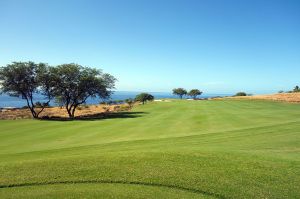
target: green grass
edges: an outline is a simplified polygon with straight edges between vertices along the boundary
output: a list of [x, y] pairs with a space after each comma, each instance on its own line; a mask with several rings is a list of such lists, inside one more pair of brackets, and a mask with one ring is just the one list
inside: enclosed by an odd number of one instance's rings
[[0, 198], [151, 198], [300, 198], [300, 105], [261, 101], [195, 101], [175, 100], [171, 102], [156, 102], [134, 108], [130, 117], [85, 121], [38, 121], [34, 120], [0, 121]]

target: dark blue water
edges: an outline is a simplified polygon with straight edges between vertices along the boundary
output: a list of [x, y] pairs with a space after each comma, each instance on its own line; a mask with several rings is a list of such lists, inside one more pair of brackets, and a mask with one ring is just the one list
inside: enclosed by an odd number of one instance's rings
[[[8, 95], [0, 95], [0, 107], [21, 107], [26, 106], [26, 100], [24, 100], [20, 98], [7, 96]], [[134, 99], [136, 95], [140, 93], [141, 92], [125, 91], [117, 91], [112, 95], [110, 100], [124, 100], [128, 98], [132, 98]], [[178, 97], [166, 92], [148, 92], [151, 94], [156, 98], [154, 99], [173, 98], [178, 98]], [[227, 96], [223, 94], [204, 94], [199, 97], [204, 98], [206, 98], [220, 96]], [[98, 104], [104, 100], [98, 99], [88, 99], [86, 104]], [[38, 101], [43, 102], [44, 100], [42, 96], [35, 96], [35, 101]], [[51, 105], [55, 105], [52, 101]]]

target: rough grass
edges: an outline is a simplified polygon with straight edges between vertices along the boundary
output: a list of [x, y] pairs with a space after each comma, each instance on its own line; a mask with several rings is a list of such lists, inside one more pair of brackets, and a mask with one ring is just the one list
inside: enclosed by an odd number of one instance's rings
[[118, 117], [111, 119], [87, 121], [36, 121], [32, 120], [6, 121], [0, 121], [0, 198], [62, 198], [66, 197], [77, 198], [193, 198], [300, 198], [300, 104], [287, 104], [274, 102], [225, 100], [221, 101], [189, 101], [181, 100], [168, 103], [156, 102], [137, 107], [131, 111], [135, 117]]
[[[96, 116], [100, 113], [108, 113], [122, 111], [127, 110], [129, 109], [128, 105], [123, 104], [121, 105], [83, 105], [78, 107], [75, 112], [75, 116], [78, 117], [91, 117]], [[2, 111], [0, 109], [0, 120], [7, 120], [26, 119], [31, 119], [32, 115], [29, 109], [27, 108], [23, 108], [21, 109], [8, 110]], [[69, 117], [65, 107], [48, 107], [50, 108], [45, 108], [41, 114], [38, 116], [41, 118], [45, 117], [58, 118], [67, 118]], [[40, 111], [42, 109], [36, 108], [37, 111]]]
[[229, 97], [232, 99], [239, 99], [256, 100], [268, 100], [277, 101], [293, 103], [300, 103], [300, 92], [295, 92], [293, 93], [280, 93], [276, 94], [262, 95], [249, 96], [245, 96]]

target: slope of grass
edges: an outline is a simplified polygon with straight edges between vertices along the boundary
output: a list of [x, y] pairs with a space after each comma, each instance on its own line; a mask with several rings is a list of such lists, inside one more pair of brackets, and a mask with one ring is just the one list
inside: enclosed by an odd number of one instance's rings
[[238, 101], [234, 100], [214, 101], [175, 101], [169, 102], [157, 102], [137, 107], [133, 111], [134, 117], [84, 121], [39, 121], [31, 120], [9, 121], [0, 121], [0, 198], [16, 198], [65, 197], [80, 198], [84, 197], [121, 198], [300, 198], [300, 105], [261, 101]]

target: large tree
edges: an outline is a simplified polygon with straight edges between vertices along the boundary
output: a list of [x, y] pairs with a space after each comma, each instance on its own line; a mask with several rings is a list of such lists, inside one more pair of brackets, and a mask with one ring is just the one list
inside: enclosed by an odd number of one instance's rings
[[152, 94], [144, 93], [142, 93], [140, 94], [135, 97], [135, 101], [138, 101], [143, 103], [141, 104], [145, 104], [145, 102], [149, 101], [153, 101], [154, 100], [154, 96], [150, 95]]
[[183, 88], [174, 88], [173, 90], [173, 94], [176, 95], [177, 95], [181, 98], [179, 99], [182, 99], [184, 95], [187, 95], [187, 91]]
[[64, 104], [70, 118], [74, 118], [76, 109], [80, 105], [86, 103], [87, 98], [93, 98], [98, 97], [104, 99], [108, 99], [113, 91], [110, 90], [114, 88], [116, 79], [112, 76], [108, 74], [104, 73], [100, 70], [87, 67], [84, 67], [80, 65], [71, 63], [72, 64], [66, 64], [60, 65], [52, 69], [52, 73], [54, 74], [54, 78], [56, 83], [54, 91], [56, 98], [59, 98], [59, 101]]
[[[37, 64], [33, 62], [14, 62], [12, 63], [0, 68], [0, 78], [1, 92], [9, 95], [15, 97], [20, 97], [26, 100], [28, 108], [29, 108], [34, 118], [38, 118], [39, 115], [49, 103], [53, 95], [53, 82], [51, 79], [51, 75], [49, 71], [49, 65], [42, 63]], [[42, 94], [48, 102], [42, 104], [42, 106], [36, 107], [34, 97], [38, 94]]]
[[188, 95], [192, 97], [194, 99], [196, 99], [198, 95], [201, 95], [202, 93], [203, 92], [197, 89], [193, 89], [189, 91]]

